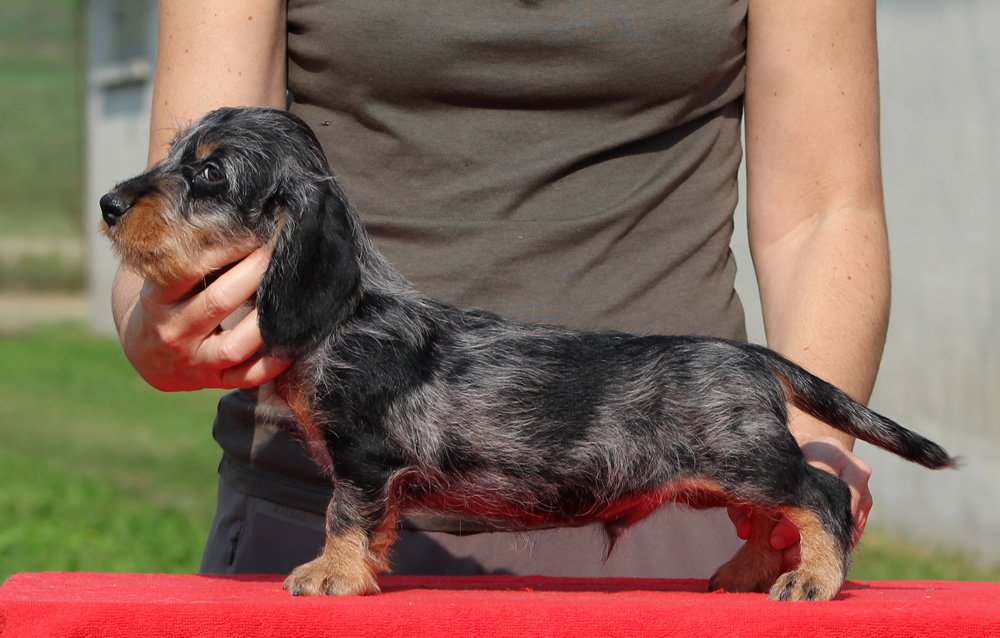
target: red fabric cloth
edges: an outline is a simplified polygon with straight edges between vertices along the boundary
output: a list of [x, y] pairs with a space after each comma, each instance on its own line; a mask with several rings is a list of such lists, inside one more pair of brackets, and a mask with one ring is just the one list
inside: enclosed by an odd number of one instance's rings
[[352, 598], [293, 598], [281, 589], [282, 576], [207, 577], [201, 576], [65, 573], [23, 574], [12, 576], [0, 589], [0, 634], [4, 638], [82, 636], [178, 637], [183, 636], [253, 637], [262, 636], [345, 636], [391, 638], [411, 636], [509, 636], [513, 637], [614, 635], [619, 636], [822, 636], [827, 637], [1000, 636], [1000, 584], [928, 582], [849, 582], [836, 600], [822, 603], [775, 603], [758, 594], [707, 593], [705, 580], [579, 579], [539, 577], [383, 577], [383, 595]]

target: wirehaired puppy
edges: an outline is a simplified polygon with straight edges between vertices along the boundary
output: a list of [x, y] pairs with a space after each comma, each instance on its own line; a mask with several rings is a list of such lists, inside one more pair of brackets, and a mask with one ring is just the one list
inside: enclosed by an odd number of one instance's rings
[[266, 351], [296, 360], [271, 388], [294, 411], [301, 436], [332, 482], [334, 495], [328, 507], [326, 546], [318, 558], [292, 571], [284, 586], [295, 595], [370, 594], [379, 591], [376, 575], [390, 570], [389, 556], [401, 515], [417, 510], [455, 512], [510, 528], [597, 523], [606, 532], [609, 554], [622, 532], [668, 501], [704, 508], [736, 503], [764, 515], [787, 515], [801, 533], [801, 565], [782, 575], [780, 556], [770, 548], [766, 525], [758, 525], [744, 547], [712, 577], [710, 588], [738, 592], [768, 592], [775, 600], [827, 600], [841, 590], [856, 537], [848, 487], [838, 478], [808, 465], [786, 425], [788, 403], [842, 431], [930, 468], [953, 467], [955, 461], [940, 447], [856, 403], [834, 387], [765, 348], [713, 338], [574, 331], [563, 327], [510, 321], [489, 312], [456, 308], [430, 299], [415, 290], [374, 248], [360, 219], [333, 176], [317, 140], [304, 122], [287, 112], [271, 109], [220, 109], [181, 133], [163, 163], [121, 184], [101, 199], [106, 233], [123, 262], [157, 283], [168, 284], [195, 273], [198, 253], [218, 245], [273, 246], [273, 257], [255, 298]]

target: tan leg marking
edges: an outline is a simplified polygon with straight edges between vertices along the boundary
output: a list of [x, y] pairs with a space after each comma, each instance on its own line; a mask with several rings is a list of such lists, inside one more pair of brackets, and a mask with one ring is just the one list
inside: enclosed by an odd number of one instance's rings
[[293, 570], [284, 583], [284, 589], [297, 596], [340, 595], [363, 595], [374, 594], [380, 591], [368, 549], [368, 540], [363, 530], [353, 529], [335, 536], [328, 536], [323, 552], [319, 557]]
[[328, 535], [325, 548], [318, 558], [295, 569], [285, 581], [284, 588], [294, 595], [365, 595], [379, 593], [380, 589], [377, 582], [377, 574], [390, 571], [389, 552], [398, 537], [398, 513], [391, 507], [370, 537], [359, 529], [352, 529], [338, 535]]
[[398, 540], [398, 514], [393, 511], [383, 517], [373, 534], [369, 543], [369, 559], [370, 567], [380, 573], [390, 572], [390, 554], [392, 545]]
[[837, 541], [821, 523], [814, 513], [800, 509], [789, 509], [783, 512], [796, 526], [800, 533], [801, 564], [797, 570], [781, 575], [770, 591], [769, 599], [776, 600], [807, 601], [812, 600], [829, 600], [835, 597], [841, 589], [845, 578], [848, 557], [844, 555]]

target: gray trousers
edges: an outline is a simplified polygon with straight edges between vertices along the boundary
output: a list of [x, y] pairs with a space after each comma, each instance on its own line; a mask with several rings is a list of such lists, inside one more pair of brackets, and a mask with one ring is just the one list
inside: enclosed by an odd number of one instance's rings
[[[479, 533], [461, 536], [447, 533], [402, 530], [392, 553], [393, 574], [405, 575], [480, 575], [503, 574], [593, 577], [707, 578], [736, 552], [740, 543], [724, 510], [695, 511], [667, 505], [633, 528], [619, 542], [607, 563], [601, 566], [605, 545], [602, 531], [597, 526], [518, 532]], [[200, 568], [202, 574], [287, 574], [297, 566], [316, 557], [325, 543], [324, 517], [315, 513], [291, 508], [242, 493], [220, 478], [217, 509]]]

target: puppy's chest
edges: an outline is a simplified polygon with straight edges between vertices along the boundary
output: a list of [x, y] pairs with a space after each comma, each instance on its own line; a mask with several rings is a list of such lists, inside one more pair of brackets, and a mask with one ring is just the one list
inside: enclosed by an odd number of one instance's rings
[[347, 426], [358, 418], [373, 422], [380, 421], [393, 402], [417, 389], [420, 384], [420, 372], [407, 358], [390, 348], [366, 348], [363, 352], [342, 348], [328, 348], [300, 357], [279, 379], [276, 388], [278, 395], [297, 414], [330, 427]]

